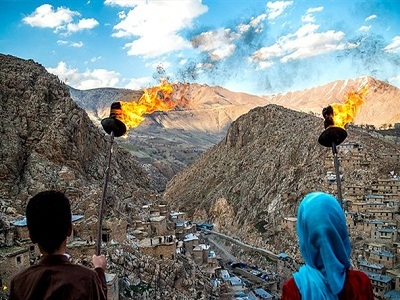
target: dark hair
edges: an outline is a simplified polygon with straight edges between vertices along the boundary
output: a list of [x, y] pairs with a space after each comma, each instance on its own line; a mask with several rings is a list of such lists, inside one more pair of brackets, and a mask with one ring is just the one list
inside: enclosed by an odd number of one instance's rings
[[71, 212], [69, 200], [62, 192], [51, 190], [38, 193], [29, 200], [26, 210], [26, 216], [27, 224], [31, 239], [33, 243], [38, 243], [43, 249], [45, 251], [50, 254], [59, 248], [62, 242], [67, 238], [71, 223]]

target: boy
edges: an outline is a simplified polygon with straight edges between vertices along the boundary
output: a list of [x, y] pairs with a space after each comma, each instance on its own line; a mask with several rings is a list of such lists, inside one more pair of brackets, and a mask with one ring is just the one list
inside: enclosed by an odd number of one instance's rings
[[10, 289], [10, 300], [47, 299], [62, 299], [66, 300], [79, 299], [106, 299], [107, 293], [107, 288], [105, 276], [106, 261], [104, 255], [97, 256], [93, 255], [92, 260], [95, 270], [80, 265], [72, 264], [66, 251], [67, 237], [72, 234], [73, 226], [69, 199], [61, 192], [51, 190], [38, 193], [29, 200], [26, 210], [27, 225], [31, 241], [39, 247], [42, 257], [37, 265], [33, 265], [22, 271], [12, 279]]

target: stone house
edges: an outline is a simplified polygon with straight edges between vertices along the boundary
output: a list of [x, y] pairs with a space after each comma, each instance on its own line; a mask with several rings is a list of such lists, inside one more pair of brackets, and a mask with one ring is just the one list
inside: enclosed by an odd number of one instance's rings
[[358, 260], [357, 262], [357, 266], [360, 270], [372, 273], [384, 275], [386, 274], [386, 268], [384, 265], [376, 263], [372, 263], [368, 261], [364, 260]]
[[386, 243], [384, 242], [391, 243], [397, 241], [398, 234], [397, 229], [398, 228], [372, 228], [371, 231], [371, 239], [376, 240], [376, 241]]
[[196, 225], [189, 221], [179, 221], [174, 224], [175, 230], [175, 234], [178, 240], [183, 240], [186, 235], [190, 233], [193, 233], [193, 235], [196, 231]]
[[199, 244], [199, 240], [198, 236], [192, 233], [186, 235], [183, 240], [183, 246], [186, 250], [192, 254], [193, 253], [193, 249]]
[[164, 235], [168, 234], [167, 227], [167, 218], [164, 216], [152, 216], [148, 219], [150, 219], [150, 225], [152, 229], [152, 233], [153, 232], [157, 235]]
[[192, 253], [194, 261], [199, 265], [207, 264], [208, 262], [208, 257], [210, 249], [210, 245], [201, 244], [197, 244], [192, 250]]
[[31, 265], [31, 249], [29, 245], [24, 245], [26, 246], [22, 246], [4, 247], [0, 248], [0, 278], [2, 282], [3, 286], [9, 287], [12, 277], [17, 273], [22, 270]]
[[350, 199], [350, 200], [357, 201], [362, 200], [365, 193], [365, 187], [363, 186], [354, 186], [346, 185], [343, 190], [346, 195], [346, 197]]
[[374, 250], [370, 251], [369, 260], [374, 263], [382, 264], [383, 265], [388, 269], [393, 269], [396, 262], [396, 257], [390, 252], [386, 250], [379, 251], [377, 250]]
[[391, 270], [387, 270], [386, 275], [392, 278], [392, 282], [394, 285], [394, 287], [392, 283], [392, 290], [393, 289], [400, 291], [400, 270], [398, 269], [393, 269]]
[[119, 300], [119, 289], [118, 276], [115, 275], [117, 274], [110, 274], [106, 273], [107, 293], [107, 299], [110, 300]]
[[295, 232], [297, 219], [296, 217], [284, 217], [281, 221], [281, 230], [287, 230], [289, 232]]
[[156, 236], [158, 237], [146, 238], [141, 240], [138, 246], [139, 250], [148, 255], [156, 258], [163, 259], [175, 259], [176, 247], [176, 240], [175, 236]]
[[375, 297], [378, 297], [378, 299], [382, 299], [384, 296], [384, 294], [391, 290], [392, 282], [392, 278], [388, 276], [384, 275], [367, 272], [365, 272], [369, 277], [371, 281]]
[[170, 220], [175, 223], [177, 222], [181, 222], [185, 220], [186, 216], [187, 215], [183, 212], [177, 212], [171, 211], [170, 214]]

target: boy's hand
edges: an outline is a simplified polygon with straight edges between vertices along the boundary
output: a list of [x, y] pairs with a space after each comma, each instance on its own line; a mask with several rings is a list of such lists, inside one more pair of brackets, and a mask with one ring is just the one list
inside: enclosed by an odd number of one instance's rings
[[106, 270], [106, 259], [104, 255], [98, 255], [98, 256], [94, 254], [92, 258], [92, 263], [93, 261], [94, 268], [98, 268], [99, 267], [104, 269], [102, 270]]

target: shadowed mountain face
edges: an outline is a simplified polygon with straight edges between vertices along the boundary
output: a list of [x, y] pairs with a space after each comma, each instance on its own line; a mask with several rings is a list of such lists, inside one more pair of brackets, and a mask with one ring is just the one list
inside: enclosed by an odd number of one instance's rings
[[[12, 206], [16, 212], [23, 214], [27, 199], [41, 190], [54, 189], [65, 191], [73, 203], [74, 213], [85, 213], [88, 217], [97, 216], [98, 204], [101, 199], [103, 180], [110, 146], [109, 138], [92, 123], [83, 109], [79, 107], [70, 97], [68, 87], [59, 81], [57, 77], [48, 73], [45, 68], [31, 60], [24, 60], [0, 54], [0, 88], [1, 108], [0, 127], [2, 135], [0, 150], [0, 176], [1, 180], [0, 193], [3, 206]], [[155, 191], [151, 189], [148, 175], [128, 152], [119, 146], [116, 140], [111, 167], [108, 200], [109, 214], [113, 214], [114, 209], [126, 210], [146, 202]]]

